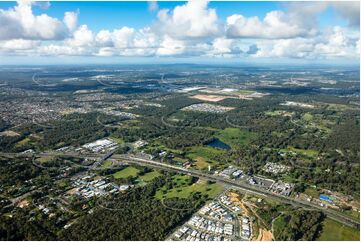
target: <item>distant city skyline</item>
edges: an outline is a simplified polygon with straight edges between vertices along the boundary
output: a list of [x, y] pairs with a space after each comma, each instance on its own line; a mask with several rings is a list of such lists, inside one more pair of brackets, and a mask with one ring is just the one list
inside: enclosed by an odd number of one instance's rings
[[21, 0], [16, 2], [0, 2], [0, 64], [66, 64], [167, 63], [210, 63], [214, 64], [245, 63], [266, 63], [305, 64], [314, 63], [344, 65], [358, 65], [360, 49], [360, 6], [358, 1], [345, 2], [210, 2], [203, 0], [192, 0], [188, 2], [175, 1], [145, 2], [34, 2], [27, 0]]

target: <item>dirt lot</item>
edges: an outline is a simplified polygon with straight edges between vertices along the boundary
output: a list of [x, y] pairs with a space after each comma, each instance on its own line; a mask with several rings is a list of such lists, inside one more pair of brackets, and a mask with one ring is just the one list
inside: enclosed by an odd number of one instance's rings
[[263, 229], [261, 229], [259, 230], [259, 234], [257, 238], [257, 239], [254, 240], [256, 241], [272, 241], [273, 239], [273, 235], [271, 231]]
[[191, 97], [193, 98], [204, 101], [216, 102], [221, 101], [227, 98], [230, 98], [226, 96], [212, 95], [207, 95], [197, 94], [199, 95], [195, 95]]
[[1, 132], [0, 131], [0, 136], [9, 136], [10, 137], [19, 136], [20, 134], [10, 130], [7, 131]]

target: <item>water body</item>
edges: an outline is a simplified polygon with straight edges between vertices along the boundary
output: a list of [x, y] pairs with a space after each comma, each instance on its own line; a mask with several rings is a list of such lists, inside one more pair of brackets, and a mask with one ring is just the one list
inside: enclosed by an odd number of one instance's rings
[[221, 141], [217, 139], [213, 139], [213, 140], [205, 145], [215, 148], [226, 150], [230, 150], [231, 148], [230, 146]]

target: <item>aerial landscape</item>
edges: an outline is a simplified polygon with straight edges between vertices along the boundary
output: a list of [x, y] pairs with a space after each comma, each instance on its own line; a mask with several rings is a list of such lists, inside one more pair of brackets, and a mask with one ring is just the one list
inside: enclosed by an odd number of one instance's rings
[[360, 121], [359, 2], [258, 2], [260, 8], [253, 2], [210, 2], [199, 0], [183, 2], [90, 2], [34, 2], [26, 1], [0, 3], [0, 240], [133, 241], [356, 241], [360, 241]]

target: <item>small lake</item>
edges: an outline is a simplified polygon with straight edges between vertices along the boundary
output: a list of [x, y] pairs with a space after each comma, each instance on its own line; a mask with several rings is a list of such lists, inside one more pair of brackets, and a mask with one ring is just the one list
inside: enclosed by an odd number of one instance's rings
[[217, 148], [225, 150], [230, 150], [231, 148], [230, 146], [217, 139], [215, 139], [205, 145], [215, 148]]

